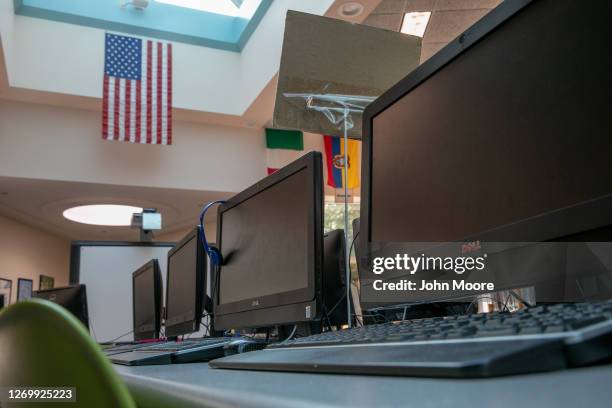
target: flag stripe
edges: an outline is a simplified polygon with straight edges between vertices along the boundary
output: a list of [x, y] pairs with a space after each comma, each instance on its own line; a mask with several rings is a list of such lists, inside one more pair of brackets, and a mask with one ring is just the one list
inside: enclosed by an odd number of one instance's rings
[[157, 45], [157, 72], [156, 76], [157, 82], [157, 116], [156, 120], [157, 126], [157, 143], [160, 144], [162, 143], [162, 125], [161, 121], [162, 117], [162, 97], [161, 99], [162, 91], [162, 44], [158, 42]]
[[279, 149], [267, 149], [266, 153], [267, 157], [267, 167], [274, 168], [281, 168], [292, 162], [296, 160], [300, 157], [306, 152], [302, 151], [290, 150]]
[[114, 120], [113, 125], [113, 137], [118, 140], [119, 134], [119, 113], [120, 83], [121, 79], [115, 77], [114, 86], [114, 97], [113, 116]]
[[141, 89], [141, 102], [140, 106], [141, 110], [141, 126], [140, 130], [141, 138], [140, 142], [144, 144], [147, 142], [147, 130], [148, 126], [147, 115], [147, 86], [143, 82], [143, 78], [147, 78], [149, 65], [148, 48], [147, 46], [142, 46], [142, 57], [141, 80], [139, 81]]
[[126, 97], [126, 85], [127, 81], [123, 77], [119, 81], [119, 90], [120, 88], [119, 97], [119, 124], [118, 128], [119, 132], [119, 140], [124, 141], [125, 139], [125, 111], [126, 107], [125, 103]]
[[130, 101], [129, 99], [130, 107], [130, 111], [129, 120], [130, 124], [129, 129], [129, 140], [131, 143], [135, 143], [136, 133], [136, 128], [135, 124], [136, 116], [136, 86], [137, 80], [130, 80]]
[[109, 138], [108, 131], [108, 95], [109, 77], [106, 75], [104, 75], [103, 92], [103, 120], [102, 131], [103, 137], [107, 139]]
[[150, 110], [151, 118], [151, 144], [157, 144], [157, 125], [158, 127], [157, 118], [157, 91], [158, 87], [157, 74], [157, 60], [158, 62], [157, 53], [157, 46], [155, 49], [151, 49], [152, 56], [151, 61], [151, 102], [151, 112]]
[[125, 134], [124, 135], [125, 129], [124, 125], [125, 121], [125, 117], [123, 113], [125, 112], [125, 103], [126, 79], [122, 78], [118, 80], [119, 86], [119, 94], [118, 107], [119, 105], [118, 113], [119, 111], [118, 118], [118, 140], [123, 141]]
[[112, 141], [114, 137], [114, 106], [115, 100], [114, 96], [115, 92], [115, 87], [114, 85], [115, 81], [115, 77], [109, 77], [109, 86], [108, 90], [109, 94], [108, 99], [108, 131], [107, 138]]
[[131, 80], [125, 80], [125, 96], [124, 100], [125, 102], [125, 113], [124, 118], [125, 116], [124, 131], [124, 140], [130, 140], [131, 136], [130, 132], [131, 122], [130, 123], [131, 117]]
[[141, 134], [142, 136], [141, 127], [141, 109], [142, 97], [141, 81], [136, 81], [136, 100], [135, 107], [136, 105], [135, 122], [135, 143], [141, 143]]
[[152, 121], [151, 108], [152, 110], [152, 100], [151, 96], [152, 88], [152, 42], [147, 40], [147, 72], [146, 79], [147, 77], [146, 98], [147, 102], [146, 113], [146, 118], [147, 122], [146, 129], [146, 143], [151, 143]]
[[[334, 165], [332, 165], [333, 180], [335, 188], [339, 188], [343, 186], [342, 170]], [[332, 160], [337, 156], [342, 154], [340, 140], [339, 138], [332, 138]]]
[[167, 108], [167, 112], [166, 114], [167, 118], [167, 143], [170, 144], [172, 143], [172, 44], [168, 42], [167, 47]]
[[[360, 183], [359, 159], [360, 155], [359, 156], [360, 141], [349, 139], [346, 148], [348, 160], [348, 176], [347, 183], [349, 189], [359, 187]], [[342, 140], [343, 150], [344, 155], [344, 140]]]
[[164, 43], [162, 46], [162, 67], [161, 74], [162, 72], [161, 91], [162, 89], [161, 98], [162, 113], [161, 118], [161, 140], [162, 144], [167, 144], [167, 47]]
[[270, 149], [284, 149], [297, 150], [299, 151], [304, 150], [303, 135], [302, 131], [287, 130], [266, 128], [266, 147]]
[[332, 142], [332, 138], [328, 136], [324, 136], [324, 142], [326, 158], [327, 166], [327, 184], [333, 187], [336, 187], [335, 184], [333, 171], [334, 167], [332, 162], [333, 158]]

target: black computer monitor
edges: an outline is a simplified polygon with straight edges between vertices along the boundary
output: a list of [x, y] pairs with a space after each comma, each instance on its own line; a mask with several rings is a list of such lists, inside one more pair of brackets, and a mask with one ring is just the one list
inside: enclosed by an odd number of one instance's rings
[[[505, 1], [367, 107], [364, 116], [360, 250], [366, 255], [365, 278], [370, 282], [377, 278], [370, 273], [373, 252], [392, 242], [411, 243], [468, 242], [477, 247], [479, 242], [537, 242], [569, 239], [577, 241], [612, 241], [612, 165], [612, 123], [609, 110], [612, 81], [612, 57], [608, 51], [612, 40], [612, 26], [608, 23], [612, 2], [592, 2], [587, 9], [582, 3], [569, 0]], [[510, 273], [500, 289], [530, 285], [538, 275], [538, 268], [555, 267], [562, 278], [566, 271], [565, 255], [551, 246], [551, 262], [533, 262], [534, 268], [507, 268]], [[438, 294], [419, 299], [417, 291], [401, 293], [404, 301], [437, 299]], [[371, 296], [369, 306], [385, 305]]]
[[208, 259], [202, 246], [200, 239], [199, 227], [196, 227], [181, 240], [168, 254], [166, 288], [166, 307], [165, 336], [172, 337], [192, 333], [199, 330], [204, 310], [206, 295], [206, 282], [208, 266]]
[[[323, 325], [339, 326], [348, 323], [347, 314], [347, 301], [345, 279], [345, 248], [344, 231], [340, 229], [325, 232], [323, 241], [324, 249], [323, 290], [323, 295], [325, 307]], [[355, 310], [352, 306], [351, 310]]]
[[86, 289], [86, 285], [82, 284], [68, 286], [34, 291], [33, 290], [32, 297], [36, 298], [44, 299], [55, 303], [65, 308], [84, 324], [89, 331], [89, 325], [87, 301]]
[[311, 321], [319, 317], [321, 310], [323, 254], [322, 210], [323, 198], [322, 158], [319, 152], [311, 152], [238, 194], [219, 207], [217, 223], [217, 243], [223, 257], [223, 264], [219, 267], [216, 287], [214, 320], [216, 328], [221, 330], [261, 327]]
[[161, 273], [157, 259], [153, 259], [133, 272], [132, 277], [134, 340], [158, 339], [161, 327], [162, 297], [163, 287]]

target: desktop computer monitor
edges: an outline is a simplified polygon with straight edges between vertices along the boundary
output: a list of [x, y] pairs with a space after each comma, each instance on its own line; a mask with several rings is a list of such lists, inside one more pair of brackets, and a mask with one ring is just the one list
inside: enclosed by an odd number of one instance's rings
[[161, 326], [162, 300], [162, 277], [157, 258], [148, 262], [133, 272], [132, 277], [134, 340], [158, 339]]
[[[323, 295], [325, 307], [323, 325], [329, 325], [338, 327], [347, 323], [347, 301], [345, 279], [345, 247], [344, 232], [341, 228], [325, 233], [323, 239], [324, 254], [323, 281]], [[350, 310], [355, 310], [352, 305]]]
[[44, 299], [55, 303], [62, 306], [70, 312], [85, 325], [85, 326], [89, 331], [89, 325], [86, 290], [86, 285], [82, 284], [68, 286], [34, 291], [33, 290], [32, 297], [35, 298]]
[[[367, 107], [364, 117], [360, 244], [362, 268], [362, 300], [372, 307], [398, 302], [425, 302], [445, 297], [443, 293], [407, 291], [383, 297], [371, 290], [365, 298], [363, 288], [377, 279], [398, 280], [407, 276], [385, 272], [382, 276], [372, 274], [372, 258], [391, 243], [410, 243], [416, 255], [429, 243], [466, 243], [474, 249], [487, 242], [541, 243], [554, 241], [591, 242], [612, 242], [612, 140], [612, 124], [609, 113], [612, 59], [608, 51], [612, 37], [612, 27], [605, 17], [612, 13], [612, 2], [598, 2], [585, 9], [581, 3], [569, 0], [505, 1]], [[487, 265], [503, 268], [499, 259], [505, 257], [507, 275], [497, 277], [496, 290], [539, 284], [548, 289], [555, 279], [563, 281], [569, 272], [568, 250], [559, 245], [540, 245], [540, 249], [548, 253], [530, 252], [527, 257], [520, 250], [487, 259]], [[589, 248], [592, 263], [610, 271], [611, 263], [600, 248]], [[569, 281], [561, 284], [557, 299], [567, 298]], [[572, 267], [579, 267], [585, 262], [573, 262]], [[523, 267], [528, 259], [533, 267]], [[543, 293], [536, 288], [536, 299]]]
[[166, 337], [174, 337], [199, 331], [203, 314], [206, 297], [207, 258], [200, 239], [200, 230], [197, 226], [181, 240], [168, 254], [166, 288], [166, 302], [165, 333]]
[[323, 246], [322, 216], [323, 196], [322, 158], [320, 152], [310, 152], [230, 199], [218, 208], [217, 241], [223, 260], [217, 274], [214, 321], [217, 330], [253, 328], [313, 321], [320, 317], [322, 290]]

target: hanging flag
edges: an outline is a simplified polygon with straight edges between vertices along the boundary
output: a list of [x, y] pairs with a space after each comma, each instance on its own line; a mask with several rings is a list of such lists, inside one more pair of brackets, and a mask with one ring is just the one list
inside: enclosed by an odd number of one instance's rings
[[[325, 135], [324, 140], [328, 179], [327, 184], [332, 187], [337, 188], [343, 188], [344, 183], [344, 139], [339, 137], [334, 137]], [[347, 151], [348, 161], [348, 189], [356, 188], [360, 186], [359, 146], [360, 142], [349, 138]]]
[[299, 158], [304, 152], [303, 133], [300, 131], [273, 129], [266, 128], [266, 135], [267, 159], [267, 168], [268, 174], [270, 174]]
[[103, 118], [102, 135], [103, 139], [125, 141], [135, 143], [171, 145], [172, 138], [172, 44], [106, 33], [105, 44], [105, 59], [103, 89]]

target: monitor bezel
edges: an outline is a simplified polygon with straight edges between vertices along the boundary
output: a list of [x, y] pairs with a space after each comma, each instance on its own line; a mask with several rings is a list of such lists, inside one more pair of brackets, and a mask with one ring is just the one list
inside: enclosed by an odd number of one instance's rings
[[[207, 267], [206, 260], [206, 255], [200, 241], [200, 229], [199, 226], [192, 230], [177, 243], [175, 247], [168, 252], [167, 258], [165, 303], [166, 307], [165, 314], [166, 323], [164, 327], [166, 337], [174, 337], [199, 331], [202, 318], [204, 311], [204, 299], [206, 284]], [[168, 326], [169, 296], [171, 290], [170, 285], [170, 263], [171, 257], [190, 241], [190, 240], [196, 238], [196, 284], [194, 290], [196, 290], [195, 303], [195, 315], [190, 320]]]
[[[80, 299], [83, 307], [79, 316], [74, 315], [88, 330], [90, 329], [88, 307], [87, 301], [86, 284], [75, 284], [65, 286], [46, 289], [41, 289], [32, 292], [34, 298], [39, 298], [38, 294], [46, 294], [56, 292], [74, 291]], [[45, 297], [41, 299], [47, 300]], [[73, 312], [69, 310], [71, 313]]]
[[503, 2], [422, 64], [367, 106], [363, 114], [362, 161], [362, 173], [361, 177], [362, 183], [360, 213], [360, 231], [359, 244], [362, 249], [368, 248], [371, 238], [371, 222], [370, 217], [372, 197], [372, 166], [373, 154], [372, 150], [373, 140], [373, 121], [377, 115], [381, 113], [455, 59], [500, 25], [535, 0], [518, 0], [511, 2]]
[[[382, 95], [365, 109], [363, 124], [364, 124], [362, 158], [362, 185], [360, 231], [359, 245], [361, 250], [358, 261], [360, 276], [368, 266], [369, 256], [367, 249], [372, 242], [372, 221], [371, 216], [373, 191], [372, 185], [374, 123], [376, 117], [412, 91], [485, 37], [496, 29], [511, 17], [523, 12], [526, 6], [536, 0], [521, 0], [514, 2], [503, 2], [444, 48]], [[520, 235], [521, 241], [530, 242], [563, 241], [573, 238], [574, 234], [588, 234], [595, 238], [597, 229], [612, 225], [612, 193], [533, 216], [458, 239], [454, 242], [516, 242], [516, 237]], [[368, 302], [365, 306], [374, 310], [379, 308], [388, 307], [391, 303], [379, 302]], [[456, 299], [452, 297], [431, 299], [431, 303], [440, 301]], [[411, 304], [407, 301], [401, 304]]]
[[231, 198], [217, 209], [217, 242], [220, 250], [223, 254], [223, 239], [222, 234], [224, 213], [267, 189], [280, 183], [301, 171], [306, 171], [309, 179], [307, 184], [312, 187], [308, 200], [311, 204], [309, 208], [308, 221], [308, 245], [308, 284], [306, 288], [278, 294], [255, 297], [232, 303], [220, 304], [220, 288], [223, 264], [216, 271], [214, 303], [215, 327], [219, 329], [261, 327], [313, 320], [318, 317], [322, 293], [323, 243], [323, 187], [322, 156], [320, 152], [310, 152]]
[[[453, 61], [509, 19], [522, 11], [536, 0], [518, 0], [513, 2], [503, 2], [425, 62], [374, 101], [365, 109], [363, 118], [362, 159], [362, 182], [360, 216], [360, 235], [357, 243], [362, 251], [358, 258], [358, 270], [361, 275], [368, 266], [368, 249], [372, 241], [371, 225], [372, 195], [373, 140], [373, 125], [376, 117]], [[550, 241], [579, 232], [587, 231], [600, 226], [610, 225], [612, 218], [609, 211], [612, 206], [612, 194], [567, 207], [554, 210], [506, 225], [465, 237], [457, 242], [469, 242], [478, 240], [494, 242], [511, 241], [518, 230], [525, 239], [532, 242]], [[384, 302], [368, 302], [363, 305], [372, 310], [391, 306]], [[442, 298], [431, 301], [436, 302], [446, 300]]]
[[[153, 339], [158, 339], [160, 334], [161, 328], [162, 300], [162, 281], [161, 270], [157, 259], [152, 259], [132, 273], [132, 302], [133, 328], [134, 330], [133, 335], [135, 341]], [[137, 278], [152, 268], [153, 270], [154, 298], [155, 310], [155, 327], [153, 331], [145, 331], [139, 332], [136, 326], [136, 310], [135, 295], [136, 289], [135, 282]]]

